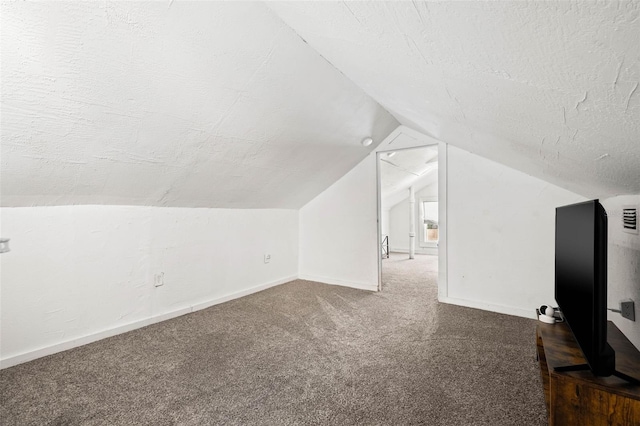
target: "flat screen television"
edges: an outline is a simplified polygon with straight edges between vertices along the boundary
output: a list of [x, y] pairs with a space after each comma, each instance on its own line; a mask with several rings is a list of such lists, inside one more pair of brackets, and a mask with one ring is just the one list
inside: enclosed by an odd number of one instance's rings
[[[555, 265], [555, 298], [564, 317], [586, 359], [589, 368], [596, 376], [609, 376], [615, 373], [615, 353], [607, 341], [607, 213], [597, 199], [576, 204], [556, 208]], [[574, 366], [574, 370], [587, 366]]]

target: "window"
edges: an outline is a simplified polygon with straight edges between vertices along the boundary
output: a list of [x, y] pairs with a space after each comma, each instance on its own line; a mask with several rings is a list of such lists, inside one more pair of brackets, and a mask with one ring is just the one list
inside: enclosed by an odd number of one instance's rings
[[421, 203], [422, 220], [421, 235], [421, 243], [428, 247], [438, 243], [439, 237], [438, 212], [438, 201], [422, 200]]

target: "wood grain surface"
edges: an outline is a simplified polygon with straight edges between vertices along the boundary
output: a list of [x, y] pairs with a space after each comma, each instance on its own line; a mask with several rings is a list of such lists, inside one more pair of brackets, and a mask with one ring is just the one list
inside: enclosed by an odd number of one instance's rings
[[[546, 324], [540, 323], [536, 332], [537, 348], [549, 416], [549, 424], [559, 426], [597, 426], [601, 425], [640, 426], [640, 386], [633, 385], [615, 376], [605, 377], [596, 377], [589, 371], [556, 372], [553, 367], [559, 367], [587, 363], [566, 323]], [[612, 322], [608, 322], [608, 341], [616, 353], [616, 370], [636, 378], [640, 375], [640, 353]]]

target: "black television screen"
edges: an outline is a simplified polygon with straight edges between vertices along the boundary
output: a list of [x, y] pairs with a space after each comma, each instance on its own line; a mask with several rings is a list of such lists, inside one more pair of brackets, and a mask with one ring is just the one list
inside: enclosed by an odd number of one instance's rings
[[555, 269], [555, 297], [561, 311], [585, 357], [590, 368], [597, 376], [609, 376], [615, 372], [615, 356], [613, 350], [607, 343], [607, 214], [597, 199], [586, 202], [556, 208]]

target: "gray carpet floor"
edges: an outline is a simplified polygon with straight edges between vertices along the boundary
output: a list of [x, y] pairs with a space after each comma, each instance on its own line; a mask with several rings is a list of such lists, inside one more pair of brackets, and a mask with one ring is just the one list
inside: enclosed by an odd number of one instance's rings
[[414, 260], [395, 254], [383, 262], [383, 292], [375, 293], [299, 280], [188, 315], [0, 371], [0, 424], [5, 425], [440, 425], [545, 425], [546, 415], [542, 387], [535, 355], [535, 321], [438, 303], [436, 299], [437, 257], [419, 256]]

